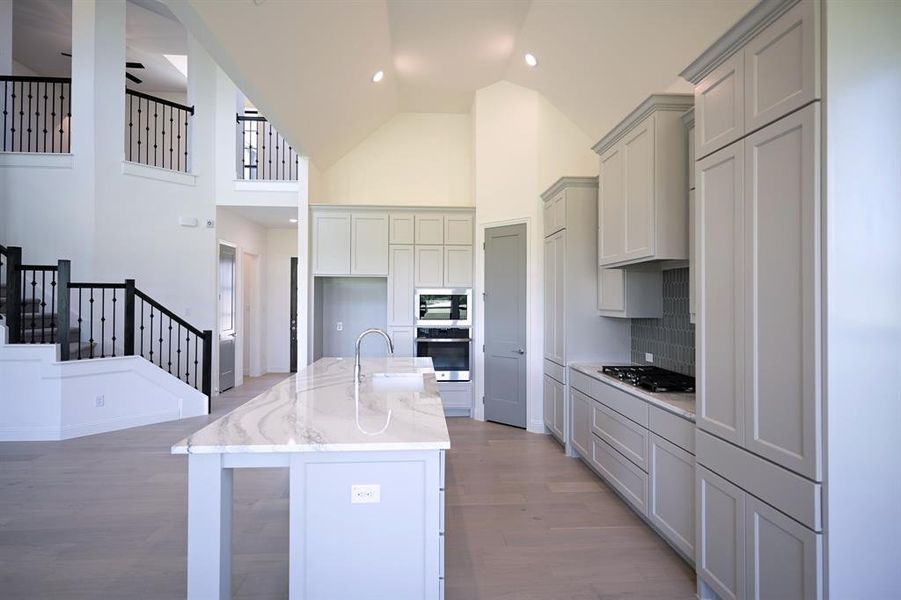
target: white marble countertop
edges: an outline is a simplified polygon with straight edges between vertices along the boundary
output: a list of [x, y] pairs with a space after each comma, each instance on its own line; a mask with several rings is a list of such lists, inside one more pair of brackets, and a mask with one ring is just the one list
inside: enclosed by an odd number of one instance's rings
[[449, 449], [450, 442], [441, 399], [430, 358], [391, 358], [362, 359], [363, 381], [355, 387], [353, 359], [323, 358], [171, 447], [172, 454], [206, 453], [275, 453], [341, 451], [381, 451]]
[[616, 378], [601, 373], [602, 364], [586, 363], [573, 363], [568, 366], [583, 374], [624, 391], [645, 401], [693, 422], [695, 421], [695, 394], [686, 392], [653, 393], [623, 382]]

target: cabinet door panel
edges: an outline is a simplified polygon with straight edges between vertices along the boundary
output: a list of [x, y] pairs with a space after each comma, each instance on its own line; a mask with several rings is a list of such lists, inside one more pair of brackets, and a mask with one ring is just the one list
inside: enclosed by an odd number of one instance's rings
[[472, 287], [472, 274], [473, 264], [472, 248], [468, 246], [446, 246], [444, 249], [444, 285], [447, 287], [464, 288], [468, 288]]
[[593, 402], [588, 396], [572, 388], [570, 394], [571, 418], [570, 428], [572, 444], [581, 456], [587, 460], [590, 459], [591, 429], [591, 409]]
[[544, 358], [560, 363], [559, 357], [555, 355], [554, 350], [556, 335], [556, 279], [558, 275], [556, 269], [556, 238], [550, 236], [544, 240], [544, 278], [543, 282], [544, 290]]
[[648, 475], [602, 440], [592, 436], [592, 462], [606, 480], [617, 489], [634, 508], [643, 515], [647, 514]]
[[390, 214], [390, 227], [389, 240], [390, 244], [414, 244], [414, 215], [409, 213], [406, 214], [402, 213], [398, 214]]
[[387, 215], [374, 213], [353, 213], [352, 218], [351, 255], [351, 274], [358, 275], [387, 275], [389, 266], [388, 245], [389, 224]]
[[444, 244], [451, 245], [472, 245], [473, 241], [473, 218], [472, 214], [449, 214], [444, 216]]
[[314, 226], [313, 237], [314, 275], [346, 275], [351, 273], [351, 215], [347, 213], [334, 213], [329, 212], [314, 214], [313, 220]]
[[388, 326], [413, 326], [416, 320], [414, 269], [414, 247], [407, 245], [391, 245], [390, 250], [388, 289]]
[[554, 385], [554, 379], [545, 374], [543, 380], [543, 417], [544, 423], [548, 430], [553, 431], [555, 430], [554, 419], [554, 397], [555, 393], [553, 383]]
[[774, 121], [809, 102], [819, 95], [818, 71], [819, 35], [816, 14], [820, 9], [820, 2], [804, 1], [797, 4], [748, 43], [744, 50], [746, 91], [745, 114], [746, 131], [752, 131]]
[[444, 216], [439, 214], [425, 213], [415, 215], [415, 244], [439, 245], [444, 243]]
[[742, 600], [745, 596], [745, 492], [705, 468], [698, 466], [696, 472], [697, 513], [696, 542], [698, 546], [696, 557], [696, 569], [698, 574], [717, 594], [723, 600]]
[[746, 351], [748, 372], [746, 408], [746, 447], [753, 452], [815, 480], [820, 480], [820, 339], [820, 230], [818, 105], [813, 104], [751, 135], [745, 141], [746, 180], [745, 191], [747, 230], [747, 284], [752, 291], [746, 317], [749, 327]]
[[625, 312], [625, 280], [626, 274], [624, 270], [620, 269], [609, 269], [599, 268], [598, 273], [598, 310], [607, 313]]
[[654, 149], [655, 121], [653, 117], [643, 122], [627, 135], [623, 143], [624, 184], [625, 200], [625, 235], [624, 254], [625, 258], [636, 258], [653, 255], [655, 251], [655, 217], [654, 213], [655, 199]]
[[443, 264], [444, 254], [442, 246], [417, 246], [415, 248], [415, 286], [419, 288], [424, 287], [442, 287], [444, 280], [444, 273]]
[[566, 231], [562, 230], [555, 235], [556, 239], [555, 260], [556, 264], [555, 271], [555, 322], [556, 322], [554, 344], [554, 353], [560, 365], [566, 365], [566, 336], [567, 332], [565, 311], [566, 307]]
[[788, 598], [810, 600], [822, 598], [821, 578], [822, 570], [822, 534], [815, 533], [752, 496], [747, 496], [746, 521], [747, 549], [746, 548], [748, 597], [757, 600], [776, 598]]
[[697, 321], [697, 332], [699, 364], [697, 420], [698, 427], [739, 445], [744, 443], [744, 313], [745, 293], [744, 266], [743, 145], [737, 142], [698, 162], [697, 196], [696, 197], [699, 275], [700, 279]]
[[394, 344], [394, 355], [400, 357], [411, 357], [415, 356], [415, 346], [414, 342], [415, 332], [415, 328], [411, 327], [389, 327], [388, 332]]
[[695, 104], [696, 152], [697, 156], [704, 156], [740, 138], [744, 133], [744, 62], [743, 53], [739, 52], [718, 67], [704, 78], [695, 88]]
[[601, 266], [618, 260], [625, 253], [625, 235], [626, 219], [624, 179], [624, 168], [622, 144], [618, 143], [600, 157], [599, 194], [598, 216], [599, 222], [598, 258]]
[[692, 455], [652, 433], [650, 440], [648, 516], [670, 541], [689, 557], [694, 557], [695, 523], [695, 506], [694, 499], [695, 477], [695, 461]]
[[565, 434], [566, 430], [565, 421], [565, 386], [560, 382], [554, 380], [554, 430], [561, 442], [565, 442]]
[[[592, 431], [598, 436], [644, 471], [648, 471], [648, 430], [603, 405], [596, 401], [593, 406]], [[643, 402], [636, 398], [635, 402]]]
[[698, 257], [696, 249], [697, 241], [696, 213], [695, 190], [691, 189], [689, 192], [689, 308], [690, 322], [696, 323], [697, 307], [698, 265], [697, 263]]

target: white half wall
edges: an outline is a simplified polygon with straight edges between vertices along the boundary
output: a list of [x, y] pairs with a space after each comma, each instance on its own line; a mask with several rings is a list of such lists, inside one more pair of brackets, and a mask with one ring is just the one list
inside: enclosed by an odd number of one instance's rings
[[[266, 239], [265, 285], [266, 305], [265, 344], [266, 372], [288, 372], [290, 368], [290, 273], [291, 257], [298, 256], [298, 229], [268, 229]], [[298, 366], [302, 367], [304, 363], [299, 355]], [[299, 289], [298, 299], [305, 297]], [[299, 284], [302, 276], [298, 276]], [[305, 339], [301, 345], [305, 346]]]
[[0, 326], [0, 379], [3, 383], [0, 401], [0, 441], [25, 441], [60, 440], [166, 421], [208, 414], [208, 402], [206, 396], [143, 358], [133, 356], [62, 362], [57, 361], [57, 346], [41, 344], [6, 345], [6, 328]]

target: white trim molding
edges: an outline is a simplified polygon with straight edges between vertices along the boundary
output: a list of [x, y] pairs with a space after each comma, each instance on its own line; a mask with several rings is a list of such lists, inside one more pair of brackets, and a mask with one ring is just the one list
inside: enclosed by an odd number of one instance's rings
[[70, 153], [38, 153], [16, 152], [0, 152], [0, 167], [47, 168], [70, 169], [74, 168], [74, 155]]
[[150, 179], [187, 186], [196, 186], [197, 175], [190, 173], [186, 173], [142, 164], [128, 161], [122, 161], [122, 174]]
[[273, 192], [297, 194], [300, 189], [300, 182], [296, 180], [288, 181], [258, 180], [234, 180], [234, 190], [237, 192]]

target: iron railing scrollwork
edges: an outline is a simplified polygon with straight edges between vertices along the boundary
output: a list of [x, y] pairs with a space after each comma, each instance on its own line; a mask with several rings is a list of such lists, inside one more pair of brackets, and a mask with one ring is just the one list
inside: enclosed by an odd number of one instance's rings
[[0, 147], [3, 152], [70, 153], [71, 149], [70, 123], [71, 119], [71, 79], [63, 77], [43, 77], [0, 75], [0, 85], [2, 92], [0, 121], [2, 125]]
[[189, 172], [189, 152], [188, 133], [190, 121], [195, 111], [194, 106], [188, 106], [130, 89], [126, 89], [126, 116], [127, 122], [125, 146], [127, 160], [151, 166], [183, 172]]
[[297, 181], [299, 177], [299, 157], [296, 151], [272, 125], [266, 118], [258, 115], [237, 114], [236, 118], [239, 138], [241, 142], [238, 170], [239, 180]]

